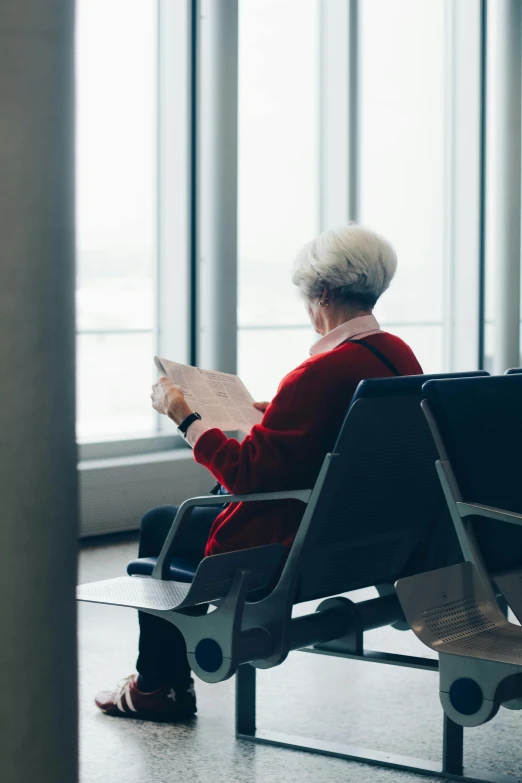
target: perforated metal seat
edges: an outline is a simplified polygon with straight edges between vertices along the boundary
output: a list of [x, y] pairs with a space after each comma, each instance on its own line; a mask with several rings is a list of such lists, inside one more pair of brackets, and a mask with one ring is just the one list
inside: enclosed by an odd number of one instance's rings
[[283, 552], [282, 545], [269, 545], [208, 557], [201, 561], [191, 582], [184, 582], [152, 578], [145, 576], [128, 576], [82, 585], [77, 588], [77, 596], [78, 600], [132, 607], [138, 609], [155, 612], [180, 610], [187, 607], [219, 600], [229, 593], [238, 570], [243, 572], [245, 579], [245, 591], [265, 588], [272, 583], [280, 565]]
[[[200, 562], [194, 562], [184, 557], [173, 557], [170, 561], [168, 575], [168, 579], [177, 582], [190, 584], [194, 579]], [[127, 572], [129, 576], [134, 576], [151, 577], [157, 565], [158, 557], [150, 557], [146, 558], [139, 558], [129, 562], [127, 566]], [[255, 582], [247, 594], [249, 601], [258, 601], [266, 597], [274, 586], [274, 582], [260, 588], [257, 587], [257, 582]]]
[[[190, 583], [154, 580], [149, 578], [135, 578], [127, 576], [83, 585], [78, 588], [77, 594], [78, 600], [107, 604], [162, 611], [182, 608], [187, 605], [185, 602], [191, 587]], [[219, 594], [212, 597], [221, 597]]]
[[406, 616], [414, 632], [424, 644], [440, 654], [440, 696], [443, 707], [452, 720], [464, 726], [480, 725], [493, 717], [502, 703], [520, 698], [522, 694], [522, 627], [510, 623], [502, 613], [488, 586], [480, 579], [474, 566], [469, 562], [399, 580], [396, 584], [397, 593]]

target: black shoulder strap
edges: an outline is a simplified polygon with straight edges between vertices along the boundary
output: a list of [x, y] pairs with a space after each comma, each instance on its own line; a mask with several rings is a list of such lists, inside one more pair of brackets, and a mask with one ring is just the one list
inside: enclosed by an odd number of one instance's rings
[[344, 342], [347, 343], [354, 343], [362, 345], [375, 355], [389, 370], [397, 376], [401, 376], [402, 375], [388, 358], [380, 351], [377, 348], [366, 341], [361, 339], [357, 340], [356, 339], [352, 340], [349, 339]]

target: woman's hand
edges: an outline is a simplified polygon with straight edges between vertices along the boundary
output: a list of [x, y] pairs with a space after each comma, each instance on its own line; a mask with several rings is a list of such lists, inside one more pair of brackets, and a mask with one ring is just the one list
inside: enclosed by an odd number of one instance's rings
[[253, 403], [253, 407], [260, 411], [264, 413], [267, 409], [270, 404], [271, 403], [267, 401], [264, 401], [260, 402], [255, 402]]
[[152, 405], [155, 410], [161, 414], [167, 415], [171, 419], [178, 425], [188, 416], [192, 413], [191, 409], [186, 402], [182, 388], [172, 382], [165, 376], [159, 378], [153, 386], [151, 395]]

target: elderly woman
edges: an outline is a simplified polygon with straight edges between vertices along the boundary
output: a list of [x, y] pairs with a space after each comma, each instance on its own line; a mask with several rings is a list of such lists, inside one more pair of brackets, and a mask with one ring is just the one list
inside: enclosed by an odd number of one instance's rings
[[[421, 368], [411, 349], [399, 338], [381, 330], [371, 311], [382, 293], [388, 288], [396, 269], [396, 255], [389, 242], [371, 231], [355, 224], [325, 231], [301, 250], [296, 260], [292, 279], [300, 293], [315, 331], [322, 337], [310, 349], [310, 357], [284, 378], [272, 402], [255, 404], [265, 415], [241, 443], [198, 419], [185, 401], [182, 390], [163, 376], [153, 387], [152, 402], [155, 409], [170, 418], [180, 429], [193, 448], [195, 460], [208, 468], [220, 484], [230, 493], [248, 493], [313, 487], [325, 455], [333, 446], [353, 395], [361, 379], [422, 373]], [[144, 612], [140, 616], [140, 640], [136, 674], [126, 679], [116, 691], [97, 694], [96, 704], [105, 714], [171, 721], [186, 719], [196, 712], [195, 696], [183, 638], [174, 625]], [[220, 509], [204, 507], [194, 510], [179, 552], [196, 563], [205, 555], [279, 542], [290, 548], [303, 514], [303, 505], [292, 499], [275, 503], [233, 503]], [[142, 520], [139, 557], [158, 556], [177, 509], [173, 506], [151, 510]]]

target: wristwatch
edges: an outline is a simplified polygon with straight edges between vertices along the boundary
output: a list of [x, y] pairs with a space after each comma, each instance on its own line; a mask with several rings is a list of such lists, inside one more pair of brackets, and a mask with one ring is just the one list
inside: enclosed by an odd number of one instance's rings
[[197, 420], [201, 420], [201, 415], [196, 412], [192, 413], [183, 420], [178, 427], [178, 432], [186, 439], [186, 434], [189, 426]]

